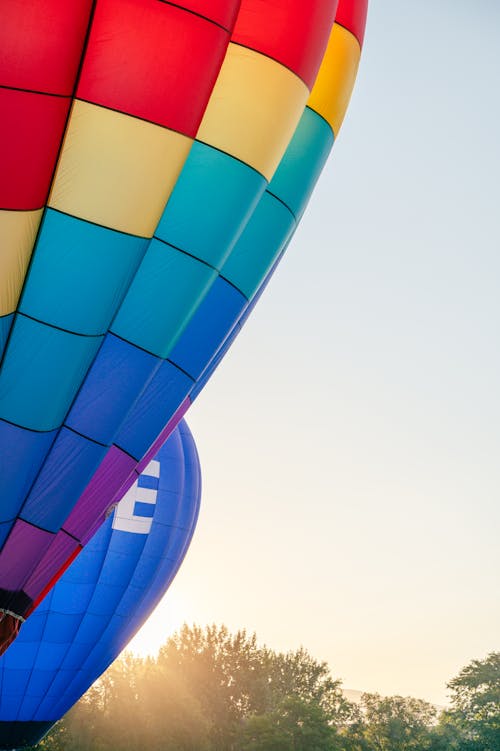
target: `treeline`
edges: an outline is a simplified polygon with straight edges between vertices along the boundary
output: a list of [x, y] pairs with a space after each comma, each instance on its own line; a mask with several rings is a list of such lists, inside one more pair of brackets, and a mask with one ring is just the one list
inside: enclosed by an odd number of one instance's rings
[[168, 640], [156, 658], [143, 659], [127, 654], [116, 662], [42, 742], [36, 749], [49, 751], [500, 751], [500, 653], [492, 653], [484, 661], [473, 661], [448, 684], [452, 700], [451, 708], [439, 715], [434, 706], [417, 699], [363, 694], [360, 704], [350, 703], [343, 695], [340, 681], [333, 678], [326, 663], [316, 661], [304, 648], [284, 655], [258, 645], [255, 636], [242, 631], [231, 635], [225, 627], [184, 627]]

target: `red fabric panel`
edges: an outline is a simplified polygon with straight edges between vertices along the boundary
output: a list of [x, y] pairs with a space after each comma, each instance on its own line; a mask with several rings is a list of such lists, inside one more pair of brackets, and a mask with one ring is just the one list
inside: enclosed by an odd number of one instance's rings
[[92, 4], [92, 0], [2, 0], [0, 11], [0, 85], [68, 95], [72, 93], [86, 33]]
[[352, 32], [362, 46], [364, 38], [364, 34], [367, 16], [368, 0], [340, 0], [336, 17], [336, 22]]
[[94, 18], [88, 46], [76, 97], [157, 123], [193, 137], [197, 130], [226, 50], [229, 34], [216, 25], [194, 14], [157, 0], [100, 0]]
[[1, 171], [0, 190], [0, 208], [30, 210], [40, 208], [45, 204], [70, 104], [69, 98], [30, 93], [0, 88], [0, 156]]
[[203, 0], [185, 0], [176, 4], [178, 4], [194, 12], [212, 20], [225, 28], [229, 31], [232, 31], [238, 12], [240, 4], [240, 0]]
[[234, 31], [232, 41], [258, 51], [278, 61], [296, 73], [311, 89], [316, 77], [329, 37], [335, 17], [338, 0], [243, 0]]

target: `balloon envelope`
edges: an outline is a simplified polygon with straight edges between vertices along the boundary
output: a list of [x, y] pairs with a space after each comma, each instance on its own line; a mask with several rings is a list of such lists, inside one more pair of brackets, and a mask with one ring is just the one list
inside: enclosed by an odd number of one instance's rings
[[[155, 0], [74, 0], [30, 0], [30, 14], [18, 0], [8, 0], [2, 10], [0, 81], [2, 108], [8, 114], [0, 126], [0, 148], [8, 166], [1, 179], [0, 232], [6, 252], [0, 276], [0, 347], [3, 351], [0, 374], [0, 602], [4, 624], [24, 617], [86, 541], [170, 418], [185, 404], [197, 374], [182, 370], [169, 359], [180, 337], [221, 274], [242, 232], [271, 181], [302, 114], [323, 55], [335, 15], [338, 0], [187, 0], [177, 3], [159, 3]], [[138, 416], [146, 431], [136, 431]]]
[[135, 485], [21, 629], [19, 637], [0, 660], [0, 748], [17, 748], [35, 743], [78, 699], [115, 658], [145, 621], [166, 591], [186, 553], [198, 516], [201, 486], [199, 462], [194, 441], [186, 425], [183, 421], [141, 475]]

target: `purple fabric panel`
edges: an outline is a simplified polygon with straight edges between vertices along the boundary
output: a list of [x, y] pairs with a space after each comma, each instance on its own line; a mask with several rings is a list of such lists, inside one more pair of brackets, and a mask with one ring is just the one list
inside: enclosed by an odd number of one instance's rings
[[37, 528], [21, 520], [17, 520], [10, 534], [0, 555], [0, 587], [9, 590], [21, 590], [54, 538], [54, 534]]
[[169, 437], [185, 414], [191, 404], [190, 398], [186, 397], [162, 431], [154, 442], [141, 461], [137, 465], [136, 470], [138, 474], [142, 473], [151, 460], [153, 459]]
[[24, 587], [24, 591], [35, 601], [47, 585], [60, 570], [74, 551], [79, 547], [78, 542], [68, 535], [63, 531], [59, 531], [53, 538], [49, 548], [38, 564], [35, 570], [29, 578]]
[[66, 531], [84, 544], [89, 538], [89, 530], [96, 528], [96, 521], [106, 514], [116, 494], [125, 480], [135, 467], [137, 461], [116, 447], [112, 446], [107, 453], [101, 464], [84, 491], [63, 526]]

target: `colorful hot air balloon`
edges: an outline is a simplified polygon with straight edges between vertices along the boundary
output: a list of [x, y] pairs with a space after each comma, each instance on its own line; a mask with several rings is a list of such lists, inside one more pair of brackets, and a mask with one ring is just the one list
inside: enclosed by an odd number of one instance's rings
[[[355, 80], [360, 57], [367, 10], [367, 0], [340, 0], [335, 24], [332, 29], [327, 49], [310, 98], [293, 137], [271, 182], [260, 198], [215, 281], [186, 326], [168, 358], [143, 390], [114, 439], [116, 451], [123, 451], [129, 456], [141, 456], [154, 439], [163, 441], [198, 394], [227, 350], [256, 303], [298, 224], [343, 121]], [[100, 487], [110, 491], [110, 486], [105, 484], [107, 465], [105, 460], [85, 492], [98, 493]], [[127, 479], [126, 472], [115, 476], [116, 498], [121, 497], [136, 475], [132, 471]], [[85, 493], [76, 505], [85, 503]], [[168, 204], [164, 217], [172, 210]]]
[[110, 517], [23, 627], [17, 640], [0, 660], [0, 748], [19, 748], [35, 744], [87, 689], [117, 656], [154, 609], [173, 579], [189, 545], [198, 514], [200, 495], [200, 468], [194, 441], [185, 423], [181, 423]]
[[[9, 166], [2, 183], [0, 234], [6, 238], [5, 289], [0, 286], [3, 358], [0, 370], [0, 599], [0, 642], [7, 644], [39, 596], [84, 545], [120, 489], [127, 485], [169, 419], [175, 424], [199, 373], [181, 370], [172, 359], [182, 336], [223, 274], [229, 282], [240, 279], [236, 252], [241, 234], [259, 205], [302, 115], [332, 28], [338, 0], [228, 0], [159, 3], [155, 0], [81, 0], [72, 4], [57, 0], [6, 0], [7, 12], [2, 8], [0, 87], [9, 115], [0, 129], [0, 145]], [[271, 211], [268, 235], [291, 232], [295, 221]], [[363, 17], [364, 1], [343, 0], [347, 8]], [[236, 289], [233, 320], [241, 313], [241, 291]], [[37, 187], [24, 196], [24, 182]], [[248, 280], [241, 287], [247, 300]]]

